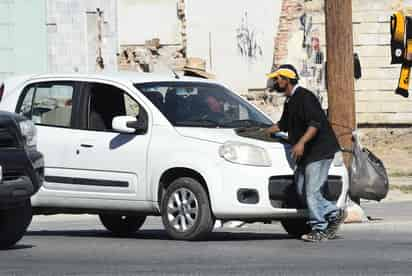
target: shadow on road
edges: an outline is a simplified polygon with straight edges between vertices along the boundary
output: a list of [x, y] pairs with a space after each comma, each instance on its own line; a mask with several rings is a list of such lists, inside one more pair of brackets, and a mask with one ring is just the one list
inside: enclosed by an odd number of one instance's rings
[[[156, 240], [171, 240], [167, 234], [164, 230], [142, 230], [132, 235], [125, 237], [119, 237], [115, 236], [108, 231], [98, 230], [82, 230], [80, 231], [30, 231], [26, 233], [26, 236], [53, 236], [76, 237], [110, 238], [127, 239]], [[211, 233], [206, 241], [219, 241], [226, 242], [268, 240], [280, 240], [295, 239], [287, 234], [254, 233], [250, 232], [219, 232], [221, 231]]]
[[36, 247], [33, 245], [18, 244], [10, 248], [6, 249], [0, 249], [0, 252], [5, 251], [21, 250], [26, 249], [30, 249]]

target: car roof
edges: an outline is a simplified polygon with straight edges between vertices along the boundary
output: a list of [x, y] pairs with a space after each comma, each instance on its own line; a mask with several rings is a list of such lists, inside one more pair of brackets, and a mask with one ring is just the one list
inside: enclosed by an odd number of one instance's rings
[[162, 82], [193, 82], [212, 83], [216, 83], [216, 81], [193, 77], [178, 76], [180, 78], [176, 78], [172, 72], [170, 74], [148, 73], [128, 71], [120, 71], [118, 72], [87, 73], [52, 73], [32, 75], [20, 76], [9, 78], [10, 79], [17, 78], [26, 80], [45, 79], [83, 79], [106, 80], [118, 82], [130, 82], [139, 84], [143, 83]]

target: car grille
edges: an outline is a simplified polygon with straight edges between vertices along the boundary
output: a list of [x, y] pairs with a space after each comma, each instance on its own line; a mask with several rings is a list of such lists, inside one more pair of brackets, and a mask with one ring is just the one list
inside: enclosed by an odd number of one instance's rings
[[13, 148], [18, 147], [18, 142], [17, 138], [14, 133], [10, 132], [10, 131], [8, 128], [0, 127], [0, 148]]
[[[269, 179], [269, 195], [271, 200], [278, 200], [282, 201], [286, 200], [292, 196], [293, 198], [296, 194], [296, 191], [294, 183], [294, 177], [291, 175], [283, 175], [281, 176], [274, 176]], [[339, 198], [342, 190], [342, 178], [339, 176], [328, 176], [327, 182], [322, 191], [324, 195], [328, 200], [335, 201]]]
[[11, 181], [16, 180], [25, 175], [25, 174], [24, 170], [3, 170], [3, 181]]

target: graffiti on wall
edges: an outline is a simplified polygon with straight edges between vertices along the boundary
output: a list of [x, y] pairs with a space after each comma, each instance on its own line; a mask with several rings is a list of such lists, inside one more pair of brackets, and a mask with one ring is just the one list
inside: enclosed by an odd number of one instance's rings
[[300, 71], [301, 77], [306, 79], [307, 83], [307, 86], [311, 88], [317, 95], [320, 101], [322, 101], [321, 91], [325, 89], [325, 55], [321, 48], [321, 44], [320, 31], [313, 27], [312, 20], [312, 16], [308, 13], [305, 12], [300, 18], [300, 27], [303, 32], [303, 37], [302, 46], [304, 50], [304, 57], [302, 61]]
[[242, 18], [240, 27], [236, 29], [237, 47], [241, 56], [244, 56], [250, 58], [256, 58], [262, 56], [263, 52], [259, 37], [260, 32], [250, 26], [248, 20], [248, 15], [246, 11]]

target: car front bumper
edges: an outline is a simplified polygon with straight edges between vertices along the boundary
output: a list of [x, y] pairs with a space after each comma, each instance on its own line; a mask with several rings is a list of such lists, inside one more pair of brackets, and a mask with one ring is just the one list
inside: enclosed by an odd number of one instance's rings
[[43, 182], [44, 174], [44, 162], [42, 154], [35, 150], [28, 150], [20, 148], [14, 149], [6, 149], [0, 151], [0, 165], [2, 169], [2, 175], [0, 183], [0, 208], [4, 208], [17, 203], [22, 202], [28, 199], [39, 190]]
[[[215, 217], [219, 219], [229, 220], [234, 219], [255, 221], [275, 220], [285, 218], [292, 218], [307, 217], [307, 210], [298, 205], [290, 204], [290, 197], [294, 198], [295, 203], [298, 199], [293, 179], [293, 171], [290, 167], [282, 166], [262, 167], [256, 167], [233, 164], [228, 162], [223, 162], [221, 172], [223, 176], [220, 194], [213, 207]], [[345, 207], [347, 199], [348, 183], [348, 177], [346, 167], [336, 167], [332, 166], [329, 173], [328, 193], [326, 196], [332, 201], [336, 201], [337, 206], [341, 208]]]

